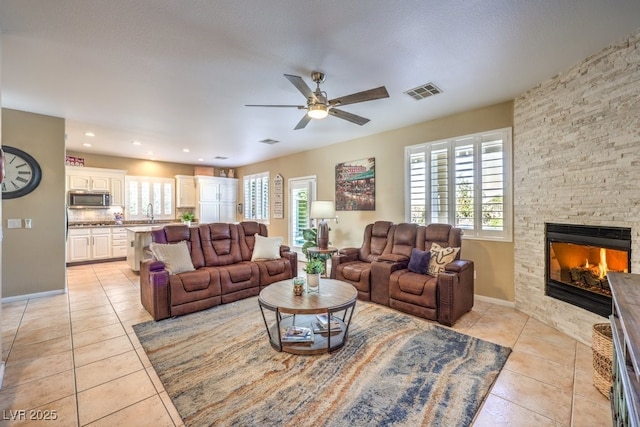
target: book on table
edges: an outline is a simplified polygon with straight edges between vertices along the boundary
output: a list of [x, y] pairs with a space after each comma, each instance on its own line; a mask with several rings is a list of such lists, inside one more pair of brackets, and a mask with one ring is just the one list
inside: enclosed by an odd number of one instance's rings
[[329, 316], [326, 314], [316, 315], [317, 321], [317, 325], [326, 332], [329, 329], [337, 331], [341, 330], [341, 326], [339, 321], [335, 317], [331, 316], [330, 325], [329, 324]]
[[313, 330], [307, 327], [293, 326], [289, 326], [285, 331], [280, 340], [284, 343], [311, 343], [314, 339]]

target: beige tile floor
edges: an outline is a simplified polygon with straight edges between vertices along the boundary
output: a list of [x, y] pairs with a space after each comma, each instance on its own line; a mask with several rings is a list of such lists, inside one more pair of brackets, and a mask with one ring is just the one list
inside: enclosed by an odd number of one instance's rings
[[[43, 421], [32, 424], [50, 426], [179, 426], [183, 424], [130, 326], [151, 319], [139, 302], [139, 278], [123, 261], [68, 268], [68, 294], [2, 304], [2, 347], [6, 368], [3, 387], [0, 391], [0, 426], [29, 423], [11, 421], [12, 416], [21, 418], [19, 410], [38, 410], [40, 415], [56, 415], [56, 421]], [[592, 384], [591, 349], [514, 309], [477, 301], [473, 311], [462, 318], [454, 327], [458, 331], [510, 347], [514, 350], [476, 418], [474, 426], [611, 426], [609, 403]]]

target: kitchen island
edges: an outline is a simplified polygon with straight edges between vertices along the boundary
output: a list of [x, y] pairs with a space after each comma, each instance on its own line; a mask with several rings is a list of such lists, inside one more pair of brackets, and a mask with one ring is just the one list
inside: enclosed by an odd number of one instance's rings
[[149, 245], [152, 241], [151, 234], [151, 230], [157, 228], [161, 228], [163, 225], [146, 225], [142, 226], [134, 226], [126, 227], [128, 244], [126, 257], [128, 265], [137, 273], [140, 269], [140, 263], [146, 259], [150, 259], [152, 257], [149, 251]]

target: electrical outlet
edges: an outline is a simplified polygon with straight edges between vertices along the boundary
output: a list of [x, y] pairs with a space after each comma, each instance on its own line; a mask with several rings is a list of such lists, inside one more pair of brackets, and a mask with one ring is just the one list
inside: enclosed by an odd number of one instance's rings
[[476, 278], [476, 270], [474, 270], [474, 281]]
[[25, 224], [25, 228], [29, 228], [28, 229], [32, 228], [32, 219], [28, 218], [27, 218], [24, 220]]

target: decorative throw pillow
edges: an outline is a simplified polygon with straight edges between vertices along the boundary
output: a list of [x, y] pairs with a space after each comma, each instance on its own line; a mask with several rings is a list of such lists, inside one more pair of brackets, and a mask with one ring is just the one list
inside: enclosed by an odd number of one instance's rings
[[181, 241], [174, 244], [161, 244], [152, 242], [149, 247], [155, 258], [165, 264], [165, 267], [170, 274], [176, 274], [195, 270], [189, 252], [186, 241]]
[[255, 233], [255, 242], [253, 251], [251, 261], [280, 259], [280, 247], [283, 241], [283, 237], [265, 237]]
[[427, 274], [434, 276], [434, 277], [445, 270], [445, 266], [449, 263], [455, 260], [460, 248], [452, 247], [448, 247], [444, 248], [436, 243], [432, 243], [430, 250], [431, 256], [428, 269]]
[[417, 273], [422, 274], [426, 274], [429, 266], [431, 255], [431, 251], [422, 251], [413, 247], [411, 255], [408, 266], [408, 270]]

